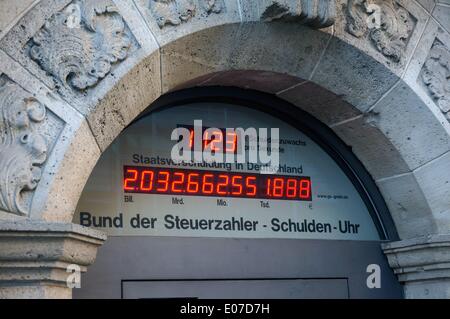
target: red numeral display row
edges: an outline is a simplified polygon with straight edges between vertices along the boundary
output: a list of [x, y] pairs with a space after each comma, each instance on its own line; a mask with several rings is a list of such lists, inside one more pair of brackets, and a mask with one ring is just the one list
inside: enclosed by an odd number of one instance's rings
[[311, 201], [311, 181], [310, 177], [305, 177], [274, 175], [268, 175], [241, 173], [234, 173], [217, 171], [161, 168], [134, 166], [124, 166], [124, 173], [123, 188], [125, 192], [130, 193], [164, 194], [227, 197], [297, 200]]

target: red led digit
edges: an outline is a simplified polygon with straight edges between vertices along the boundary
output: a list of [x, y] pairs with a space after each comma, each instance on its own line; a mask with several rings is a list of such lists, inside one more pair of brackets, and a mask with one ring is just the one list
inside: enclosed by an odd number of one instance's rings
[[256, 181], [256, 177], [252, 176], [246, 178], [246, 195], [249, 196], [255, 196], [257, 192]]
[[171, 187], [171, 191], [177, 193], [179, 193], [183, 191], [183, 186], [185, 175], [184, 173], [179, 172], [175, 172], [173, 175], [173, 179]]
[[203, 141], [203, 149], [206, 150], [208, 145], [209, 143], [210, 145], [210, 140], [208, 131], [206, 131], [204, 132]]
[[211, 136], [214, 137], [210, 140], [209, 134], [208, 131], [205, 131], [204, 136], [204, 148], [206, 151], [209, 147], [209, 151], [214, 152], [221, 152], [223, 147], [223, 136], [222, 131], [218, 130], [216, 131], [212, 131]]
[[128, 184], [136, 182], [138, 175], [138, 171], [134, 169], [128, 169], [125, 174], [127, 174], [125, 175], [131, 174], [131, 177], [129, 177], [125, 178], [124, 183], [124, 190], [135, 190], [135, 186], [131, 186]]
[[233, 153], [236, 151], [237, 143], [237, 134], [234, 132], [227, 132], [226, 135], [226, 145], [225, 149], [227, 153]]
[[224, 181], [217, 184], [217, 189], [216, 193], [220, 195], [226, 195], [227, 193], [227, 191], [226, 191], [229, 181], [229, 177], [230, 176], [221, 174], [221, 175], [218, 176], [219, 179], [224, 179]]
[[222, 131], [218, 130], [219, 131], [213, 131], [214, 138], [211, 142], [211, 150], [215, 152], [223, 152], [223, 135]]
[[163, 186], [157, 188], [156, 191], [161, 192], [166, 192], [168, 191], [169, 183], [169, 177], [170, 175], [168, 171], [159, 171], [158, 174], [158, 184], [162, 184]]
[[190, 130], [189, 146], [189, 147], [192, 151], [193, 148], [194, 136], [194, 130]]
[[[202, 193], [207, 194], [212, 194], [214, 190], [213, 177], [215, 176], [212, 174], [204, 174], [202, 180]], [[209, 179], [210, 179], [210, 181], [206, 180]]]
[[311, 196], [311, 181], [307, 179], [302, 179], [301, 181], [300, 179], [299, 193], [299, 197], [302, 199], [309, 199]]
[[232, 177], [232, 190], [231, 194], [234, 195], [241, 195], [243, 191], [242, 182], [242, 176], [240, 175], [236, 175]]
[[295, 179], [288, 179], [286, 183], [286, 197], [291, 198], [292, 198], [296, 197], [297, 193], [297, 180]]
[[193, 180], [194, 176], [196, 178], [200, 175], [196, 173], [190, 173], [189, 175], [188, 173], [187, 188], [188, 189], [186, 189], [188, 193], [198, 193], [199, 189], [199, 184], [198, 180]]
[[[151, 190], [153, 187], [153, 182], [154, 172], [149, 170], [144, 170], [143, 172], [142, 170], [141, 177], [140, 190], [143, 191], [151, 191]], [[147, 187], [146, 185], [147, 182]], [[148, 175], [148, 179], [147, 177]]]
[[271, 197], [271, 179], [269, 178], [267, 179], [266, 190], [266, 196]]
[[283, 196], [284, 186], [284, 179], [282, 178], [274, 178], [273, 183], [273, 196], [276, 197], [281, 197]]

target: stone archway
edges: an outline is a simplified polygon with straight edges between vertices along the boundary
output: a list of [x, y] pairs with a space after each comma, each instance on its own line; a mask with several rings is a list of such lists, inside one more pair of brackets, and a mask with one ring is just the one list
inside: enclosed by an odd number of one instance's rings
[[[333, 129], [353, 150], [377, 183], [389, 207], [402, 241], [385, 245], [391, 265], [405, 283], [407, 297], [448, 296], [450, 247], [448, 238], [450, 222], [450, 124], [448, 120], [448, 92], [445, 75], [448, 71], [450, 36], [429, 8], [413, 1], [377, 0], [382, 19], [391, 19], [396, 26], [391, 29], [370, 27], [365, 1], [323, 0], [311, 1], [312, 6], [296, 6], [297, 1], [264, 1], [257, 6], [248, 1], [172, 1], [167, 6], [154, 6], [157, 1], [107, 1], [95, 9], [91, 0], [44, 0], [32, 4], [2, 33], [0, 41], [0, 104], [2, 108], [2, 143], [0, 147], [1, 160], [12, 164], [0, 172], [2, 200], [0, 208], [2, 247], [0, 282], [17, 287], [0, 289], [3, 296], [19, 296], [24, 293], [34, 296], [70, 296], [66, 288], [50, 289], [65, 286], [65, 266], [72, 263], [86, 266], [93, 262], [96, 248], [105, 238], [100, 234], [71, 225], [72, 215], [83, 187], [99, 156], [122, 130], [151, 103], [164, 93], [186, 87], [215, 85], [236, 86], [275, 94], [310, 113]], [[55, 233], [60, 235], [51, 239], [52, 249], [40, 249], [45, 261], [36, 262], [36, 256], [27, 254], [26, 244], [37, 237], [46, 242]], [[70, 244], [77, 253], [69, 257], [64, 248]], [[48, 269], [46, 273], [36, 274], [37, 267]], [[59, 268], [57, 277], [51, 271]], [[30, 168], [30, 174], [20, 174]], [[11, 153], [15, 161], [6, 157]], [[24, 117], [14, 116], [19, 111]]]

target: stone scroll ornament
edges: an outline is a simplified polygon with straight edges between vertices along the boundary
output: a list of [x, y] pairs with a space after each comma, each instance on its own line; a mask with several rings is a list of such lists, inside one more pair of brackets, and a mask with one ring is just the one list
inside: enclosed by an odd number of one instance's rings
[[200, 0], [196, 1], [192, 0], [149, 0], [149, 8], [159, 27], [162, 28], [168, 25], [177, 26], [192, 19], [200, 10], [202, 15], [209, 15], [213, 13], [218, 14], [222, 12], [225, 8], [225, 4], [224, 0]]
[[38, 126], [42, 124], [46, 116], [46, 107], [17, 85], [5, 77], [0, 76], [0, 198], [0, 210], [20, 215], [28, 215], [29, 211], [28, 205], [23, 197], [24, 193], [35, 189], [41, 177], [41, 168], [47, 157], [47, 144], [45, 138], [37, 132]]
[[267, 22], [278, 20], [297, 22], [307, 25], [314, 28], [324, 28], [334, 24], [336, 17], [336, 0], [302, 0], [294, 1], [295, 7], [288, 6], [284, 0], [279, 0], [277, 1], [273, 1], [263, 12], [261, 16], [261, 20]]
[[111, 65], [126, 58], [131, 44], [130, 36], [125, 32], [125, 24], [114, 3], [110, 0], [75, 0], [62, 11], [54, 14], [47, 20], [45, 24], [34, 36], [31, 41], [30, 56], [35, 61], [48, 73], [57, 79], [64, 86], [78, 90], [84, 90], [94, 86], [110, 72]]
[[422, 79], [430, 94], [445, 116], [450, 122], [450, 50], [439, 41], [435, 41], [432, 47], [429, 55], [423, 67], [421, 75]]
[[411, 14], [394, 0], [348, 0], [346, 13], [347, 19], [347, 32], [358, 38], [368, 38], [380, 53], [396, 63], [400, 62], [405, 50], [415, 25], [415, 20]]

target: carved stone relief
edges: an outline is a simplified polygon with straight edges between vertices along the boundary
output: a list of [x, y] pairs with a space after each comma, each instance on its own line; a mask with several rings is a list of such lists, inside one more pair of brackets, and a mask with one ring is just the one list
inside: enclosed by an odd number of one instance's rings
[[209, 14], [213, 13], [218, 14], [225, 10], [225, 5], [224, 0], [201, 0], [200, 3], [202, 4], [205, 11], [208, 15]]
[[34, 191], [41, 177], [41, 168], [47, 157], [48, 146], [45, 137], [37, 132], [37, 128], [46, 120], [46, 107], [32, 96], [5, 76], [0, 75], [0, 197], [0, 210], [20, 215], [28, 215], [29, 209], [23, 198], [24, 192]]
[[167, 25], [175, 26], [192, 19], [196, 15], [199, 7], [202, 15], [209, 15], [213, 13], [218, 14], [225, 10], [225, 5], [224, 0], [198, 0], [198, 4], [193, 0], [149, 0], [149, 8], [159, 27], [162, 28]]
[[81, 91], [94, 86], [110, 72], [111, 65], [126, 58], [131, 44], [130, 37], [125, 30], [125, 23], [111, 0], [74, 0], [62, 11], [54, 14], [48, 19], [43, 27], [34, 35], [29, 44], [30, 48], [29, 53], [32, 59], [38, 63], [42, 69], [53, 76], [57, 81], [57, 85]]
[[446, 117], [450, 122], [450, 50], [442, 43], [438, 40], [436, 40], [431, 49], [428, 57], [423, 67], [421, 74], [421, 78], [428, 91], [429, 95], [430, 95]]
[[346, 11], [347, 25], [347, 32], [358, 38], [365, 38], [369, 39], [376, 49], [389, 59], [395, 62], [400, 62], [406, 49], [406, 47], [416, 24], [416, 20], [407, 10], [394, 0], [348, 0]]
[[159, 27], [162, 28], [166, 25], [178, 25], [191, 19], [195, 15], [196, 7], [192, 0], [150, 0], [150, 8], [154, 16]]
[[293, 21], [308, 25], [312, 27], [321, 28], [328, 27], [334, 23], [336, 16], [336, 4], [335, 0], [307, 0], [295, 1], [295, 7], [293, 8], [289, 6], [283, 1], [277, 0], [279, 1], [273, 1], [264, 11], [261, 16], [261, 20], [268, 22], [276, 20]]

